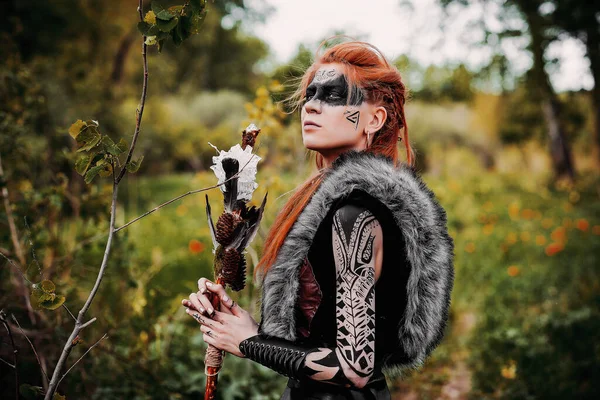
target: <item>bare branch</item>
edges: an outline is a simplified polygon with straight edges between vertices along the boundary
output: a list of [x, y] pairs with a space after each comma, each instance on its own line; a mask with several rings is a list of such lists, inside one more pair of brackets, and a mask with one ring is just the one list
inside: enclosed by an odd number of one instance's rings
[[47, 382], [48, 381], [49, 381], [48, 375], [46, 373], [43, 367], [38, 354], [33, 344], [21, 327], [14, 314], [11, 314], [11, 316], [12, 320], [16, 323], [22, 334], [27, 340], [29, 343], [35, 355], [41, 370]]
[[[116, 178], [115, 183], [118, 184], [121, 180], [126, 172], [127, 166], [131, 160], [140, 131], [140, 127], [141, 123], [146, 99], [148, 76], [148, 67], [146, 51], [147, 47], [146, 43], [146, 36], [143, 36], [142, 52], [144, 71], [142, 91], [140, 103], [139, 107], [136, 111], [136, 123], [135, 130], [130, 147], [126, 160], [122, 167], [118, 177]], [[144, 17], [143, 12], [143, 1], [139, 0], [138, 12], [139, 12], [140, 21], [143, 21]]]
[[90, 306], [99, 289], [99, 287], [105, 273], [112, 244], [114, 233], [114, 229], [116, 213], [118, 187], [118, 183], [113, 183], [113, 190], [108, 238], [101, 266], [94, 286], [81, 310], [79, 312], [75, 326], [71, 334], [64, 347], [58, 362], [54, 370], [48, 389], [46, 393], [45, 400], [51, 400], [58, 386], [59, 381], [65, 376], [58, 378], [74, 345], [73, 342], [81, 330], [90, 324], [95, 321], [96, 317], [82, 325], [83, 318]]
[[100, 343], [100, 341], [105, 340], [103, 339], [107, 338], [107, 334], [105, 333], [102, 337], [85, 352], [63, 375], [58, 382], [57, 387], [65, 377], [81, 360], [84, 356]]
[[[115, 179], [115, 170], [113, 164], [113, 189], [108, 237], [102, 262], [94, 286], [81, 310], [79, 311], [75, 325], [65, 345], [55, 368], [47, 391], [45, 395], [45, 400], [51, 400], [60, 383], [73, 367], [78, 363], [81, 358], [64, 374], [60, 376], [77, 337], [80, 331], [96, 320], [96, 317], [85, 323], [82, 323], [84, 317], [97, 293], [106, 270], [115, 231], [115, 223], [118, 192], [118, 186], [126, 171], [127, 165], [131, 160], [139, 134], [142, 117], [146, 98], [148, 77], [148, 66], [146, 52], [145, 36], [143, 36], [142, 51], [144, 74], [141, 101], [136, 117], [136, 127], [126, 161], [118, 176]], [[140, 20], [143, 21], [143, 0], [139, 0], [139, 4], [138, 9]], [[87, 351], [82, 357], [94, 347], [99, 342], [106, 337], [106, 333], [102, 338]]]
[[16, 265], [11, 259], [7, 257], [4, 253], [0, 252], [0, 256], [1, 256], [4, 258], [19, 272], [23, 279], [31, 285], [33, 285], [33, 283], [29, 280], [28, 280], [19, 266]]
[[14, 366], [15, 373], [16, 395], [16, 399], [20, 398], [19, 397], [19, 386], [18, 367], [17, 369], [18, 361], [18, 351], [15, 346], [14, 341], [10, 327], [6, 320], [6, 314], [4, 310], [0, 310], [0, 322], [2, 322], [6, 329], [8, 333], [12, 346], [13, 350]]
[[80, 330], [84, 330], [83, 329], [91, 324], [96, 321], [97, 318], [95, 317], [93, 318], [87, 322], [82, 325], [81, 324]]
[[27, 222], [27, 217], [24, 217], [24, 221], [27, 231], [27, 239], [31, 248], [32, 256], [35, 263], [38, 269], [38, 271], [40, 275], [40, 277], [43, 277], [42, 269], [38, 261], [33, 243], [31, 239], [31, 231], [28, 223]]
[[0, 361], [4, 362], [6, 364], [10, 367], [12, 368], [16, 368], [16, 366], [12, 364], [1, 358], [0, 357]]
[[69, 309], [66, 305], [67, 304], [62, 303], [64, 304], [62, 305], [68, 312], [75, 322], [77, 321], [77, 320], [74, 315], [73, 315]]
[[[1, 192], [2, 192], [3, 200], [10, 231], [11, 235], [11, 239], [18, 259], [21, 265], [25, 265], [26, 261], [24, 253], [19, 240], [19, 237], [12, 213], [12, 209], [10, 203], [8, 190], [6, 185], [3, 185]], [[0, 181], [4, 181], [4, 172], [2, 166], [2, 160], [0, 154]]]

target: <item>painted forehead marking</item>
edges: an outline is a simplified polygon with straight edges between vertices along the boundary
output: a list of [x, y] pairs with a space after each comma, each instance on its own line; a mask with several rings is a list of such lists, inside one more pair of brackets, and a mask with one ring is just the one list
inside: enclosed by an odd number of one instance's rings
[[338, 71], [334, 69], [329, 69], [331, 70], [319, 70], [315, 75], [313, 81], [316, 82], [320, 82], [331, 79], [331, 78], [335, 77], [338, 72]]

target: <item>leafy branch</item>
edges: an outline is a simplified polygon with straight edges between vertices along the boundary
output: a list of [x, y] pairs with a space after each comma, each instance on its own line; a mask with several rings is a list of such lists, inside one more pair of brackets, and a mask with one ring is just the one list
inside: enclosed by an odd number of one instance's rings
[[[165, 8], [159, 1], [152, 1], [151, 5], [152, 11], [144, 16], [142, 0], [139, 0], [138, 11], [140, 22], [138, 26], [143, 36], [142, 49], [143, 71], [143, 81], [140, 103], [136, 111], [136, 121], [134, 134], [123, 164], [119, 158], [127, 150], [127, 142], [122, 139], [116, 143], [108, 136], [101, 133], [98, 122], [94, 120], [78, 120], [69, 128], [69, 134], [77, 141], [78, 151], [82, 155], [75, 164], [76, 171], [83, 176], [86, 183], [91, 183], [97, 176], [104, 177], [112, 176], [112, 196], [108, 237], [101, 265], [94, 285], [84, 305], [78, 313], [74, 328], [64, 346], [63, 350], [54, 370], [48, 389], [45, 395], [45, 400], [52, 399], [60, 383], [73, 367], [107, 335], [104, 336], [95, 344], [62, 375], [67, 359], [74, 346], [78, 343], [79, 333], [86, 327], [95, 321], [96, 317], [83, 324], [84, 317], [98, 291], [107, 267], [115, 231], [116, 206], [119, 184], [127, 171], [133, 173], [139, 169], [142, 159], [132, 160], [140, 130], [147, 93], [148, 77], [147, 45], [158, 44], [160, 51], [165, 40], [170, 34], [175, 44], [179, 45], [184, 39], [197, 32], [206, 12], [204, 0], [191, 0], [184, 5]], [[47, 285], [46, 290], [52, 290], [52, 286]]]

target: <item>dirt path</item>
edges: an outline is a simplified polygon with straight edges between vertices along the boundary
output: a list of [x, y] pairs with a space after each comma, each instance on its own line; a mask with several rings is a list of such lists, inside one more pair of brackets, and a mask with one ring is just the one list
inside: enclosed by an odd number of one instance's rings
[[[466, 312], [459, 316], [457, 323], [453, 327], [451, 340], [454, 352], [452, 355], [453, 361], [453, 365], [444, 367], [444, 370], [447, 375], [447, 380], [441, 387], [437, 385], [437, 391], [434, 387], [422, 388], [425, 384], [419, 384], [418, 380], [419, 371], [415, 375], [416, 380], [412, 382], [400, 383], [393, 388], [391, 400], [419, 400], [422, 398], [436, 398], [436, 400], [466, 400], [471, 390], [471, 372], [468, 367], [466, 361], [469, 355], [468, 349], [464, 348], [465, 336], [469, 335], [475, 324], [476, 320], [476, 315], [470, 312]], [[431, 375], [432, 371], [422, 373]], [[431, 393], [435, 390], [439, 395]], [[420, 392], [424, 397], [420, 396]]]

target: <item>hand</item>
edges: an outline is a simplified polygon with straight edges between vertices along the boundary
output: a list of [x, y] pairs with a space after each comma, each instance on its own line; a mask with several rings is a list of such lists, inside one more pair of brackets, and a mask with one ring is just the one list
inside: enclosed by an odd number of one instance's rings
[[[227, 296], [223, 287], [202, 277], [198, 282], [199, 292], [191, 294], [189, 299], [183, 299], [182, 303], [186, 308], [186, 312], [200, 323], [200, 330], [204, 333], [203, 338], [205, 342], [239, 357], [244, 358], [238, 347], [241, 341], [258, 333], [258, 325], [249, 313]], [[207, 298], [208, 293], [219, 296], [222, 311], [215, 311]]]

